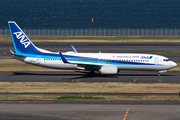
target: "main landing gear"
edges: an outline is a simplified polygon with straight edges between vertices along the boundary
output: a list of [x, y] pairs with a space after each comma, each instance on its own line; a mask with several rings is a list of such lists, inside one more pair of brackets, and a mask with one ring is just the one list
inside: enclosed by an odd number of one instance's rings
[[90, 71], [88, 74], [89, 77], [94, 77], [95, 75], [95, 73], [93, 69], [91, 70]]

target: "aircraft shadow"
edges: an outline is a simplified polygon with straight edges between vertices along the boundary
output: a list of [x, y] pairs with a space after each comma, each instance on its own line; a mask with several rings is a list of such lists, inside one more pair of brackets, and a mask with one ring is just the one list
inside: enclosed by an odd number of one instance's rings
[[[126, 76], [129, 77], [134, 76], [139, 77], [137, 76], [141, 77], [145, 77], [143, 76], [147, 77], [151, 77], [155, 76], [153, 77], [158, 77], [158, 75], [157, 74], [153, 74], [149, 73], [149, 74], [140, 73], [136, 73], [132, 74], [133, 73], [129, 74], [120, 73], [117, 75], [103, 75], [99, 73], [95, 73], [94, 75], [90, 75], [89, 73], [85, 72], [79, 72], [82, 74], [75, 74], [77, 73], [72, 74], [52, 73], [37, 73], [29, 72], [31, 73], [27, 72], [13, 72], [14, 76], [23, 75], [30, 75], [45, 76], [70, 76], [74, 78], [68, 78], [71, 79], [75, 79], [90, 78], [104, 78], [102, 77], [107, 78], [111, 78], [126, 77]], [[163, 76], [176, 76], [174, 75], [161, 74], [161, 78]]]
[[54, 73], [34, 73], [20, 72], [13, 72], [14, 75], [31, 75], [44, 76], [73, 76], [82, 75], [80, 74], [64, 74], [58, 73], [60, 74]]
[[[147, 74], [142, 74], [144, 73], [141, 74], [137, 73], [131, 74], [133, 73], [129, 74], [121, 74], [120, 72], [119, 76], [158, 76], [158, 74], [149, 74], [151, 73]], [[176, 75], [172, 75], [162, 74], [159, 76], [174, 76]]]

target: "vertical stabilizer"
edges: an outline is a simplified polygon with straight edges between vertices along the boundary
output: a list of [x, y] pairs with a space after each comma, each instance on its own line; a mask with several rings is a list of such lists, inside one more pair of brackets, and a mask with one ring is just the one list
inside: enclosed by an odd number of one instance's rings
[[15, 52], [15, 54], [24, 54], [28, 53], [33, 54], [41, 53], [41, 51], [39, 51], [39, 50], [30, 40], [26, 35], [16, 23], [17, 22], [11, 21], [8, 22], [8, 23], [10, 31], [14, 46]]

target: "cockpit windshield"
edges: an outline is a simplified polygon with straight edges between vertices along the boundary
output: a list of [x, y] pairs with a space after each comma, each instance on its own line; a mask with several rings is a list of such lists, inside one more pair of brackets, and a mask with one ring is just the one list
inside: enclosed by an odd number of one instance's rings
[[163, 59], [163, 61], [167, 61], [166, 62], [171, 60], [169, 59]]

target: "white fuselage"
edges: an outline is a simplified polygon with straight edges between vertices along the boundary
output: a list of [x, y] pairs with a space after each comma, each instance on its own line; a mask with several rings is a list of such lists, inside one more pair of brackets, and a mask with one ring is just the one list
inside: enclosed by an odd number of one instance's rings
[[[175, 62], [171, 61], [166, 57], [158, 55], [150, 54], [145, 54], [125, 53], [80, 53], [66, 52], [68, 53], [63, 53], [69, 63], [71, 63], [72, 64], [64, 63], [60, 57], [53, 57], [51, 56], [47, 57], [38, 55], [37, 57], [27, 57], [23, 59], [20, 57], [14, 57], [17, 59], [25, 62], [29, 64], [32, 64], [44, 67], [52, 68], [57, 69], [84, 69], [87, 67], [82, 65], [80, 64], [85, 64], [90, 66], [93, 68], [93, 66], [97, 66], [93, 69], [97, 70], [98, 70], [103, 66], [115, 66], [119, 69], [117, 70], [153, 70], [157, 71], [166, 70], [170, 69], [178, 65]], [[55, 53], [53, 54], [57, 54], [59, 53]]]

